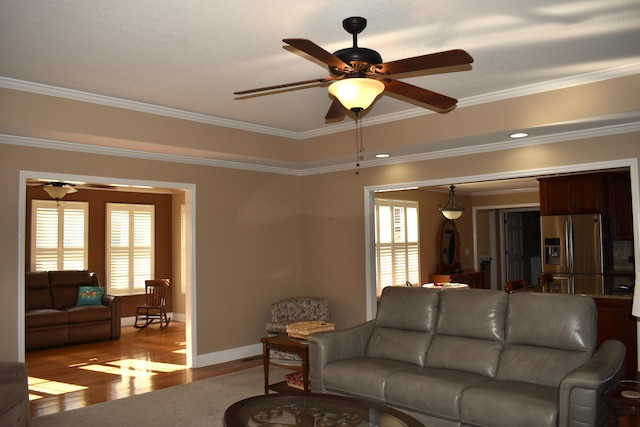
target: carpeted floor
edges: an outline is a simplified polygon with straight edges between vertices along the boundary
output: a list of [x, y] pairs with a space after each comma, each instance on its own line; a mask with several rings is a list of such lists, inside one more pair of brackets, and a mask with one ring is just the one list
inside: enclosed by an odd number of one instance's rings
[[[263, 368], [260, 366], [237, 372], [164, 389], [154, 392], [93, 405], [83, 408], [35, 418], [31, 421], [33, 427], [68, 427], [73, 426], [112, 427], [142, 426], [201, 427], [222, 426], [222, 418], [227, 407], [239, 400], [264, 393]], [[271, 378], [283, 378], [285, 373], [290, 372], [282, 368], [274, 367], [270, 374]]]

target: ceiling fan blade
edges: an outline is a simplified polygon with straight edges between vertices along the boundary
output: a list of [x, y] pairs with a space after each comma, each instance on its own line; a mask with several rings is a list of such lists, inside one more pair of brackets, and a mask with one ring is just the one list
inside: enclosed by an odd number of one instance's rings
[[458, 102], [456, 99], [422, 88], [396, 80], [388, 79], [384, 79], [383, 82], [384, 82], [386, 91], [430, 105], [442, 110], [448, 110], [455, 106]]
[[344, 107], [337, 98], [334, 98], [334, 99], [325, 117], [325, 120], [342, 119], [345, 115], [345, 109]]
[[316, 83], [323, 83], [335, 80], [337, 78], [329, 77], [327, 78], [320, 78], [290, 83], [282, 84], [271, 86], [253, 89], [234, 92], [234, 95], [242, 95], [271, 90], [280, 89], [291, 87], [304, 85]]
[[469, 64], [473, 62], [473, 58], [465, 51], [461, 49], [451, 50], [393, 61], [376, 65], [375, 67], [378, 73], [387, 74], [387, 75], [411, 72], [445, 67]]
[[349, 65], [344, 62], [339, 58], [308, 39], [290, 38], [292, 39], [283, 39], [283, 41], [291, 46], [296, 48], [321, 61], [329, 66], [344, 70], [346, 68], [350, 68]]

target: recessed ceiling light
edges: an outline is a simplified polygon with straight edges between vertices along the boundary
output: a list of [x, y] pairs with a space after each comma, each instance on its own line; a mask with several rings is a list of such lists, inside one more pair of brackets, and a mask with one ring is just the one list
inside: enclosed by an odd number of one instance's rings
[[390, 157], [390, 155], [385, 153], [380, 153], [375, 155], [376, 158], [386, 158]]
[[523, 132], [518, 132], [510, 135], [510, 138], [523, 138], [528, 136], [530, 134]]

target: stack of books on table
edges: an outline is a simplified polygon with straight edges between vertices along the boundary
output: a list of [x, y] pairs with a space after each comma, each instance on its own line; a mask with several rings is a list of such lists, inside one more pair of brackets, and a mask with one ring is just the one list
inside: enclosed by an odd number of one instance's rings
[[292, 387], [297, 389], [304, 390], [304, 386], [303, 375], [301, 371], [291, 373], [285, 375], [285, 380], [288, 386]]

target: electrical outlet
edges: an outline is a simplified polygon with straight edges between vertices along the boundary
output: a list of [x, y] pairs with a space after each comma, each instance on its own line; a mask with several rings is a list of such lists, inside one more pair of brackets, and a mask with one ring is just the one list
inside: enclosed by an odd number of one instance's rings
[[465, 249], [465, 254], [466, 256], [470, 255], [471, 251], [470, 253], [470, 249]]

